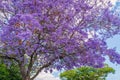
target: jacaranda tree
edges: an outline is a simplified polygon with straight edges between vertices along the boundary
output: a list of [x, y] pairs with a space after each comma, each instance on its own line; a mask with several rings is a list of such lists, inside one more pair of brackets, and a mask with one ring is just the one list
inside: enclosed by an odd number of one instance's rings
[[96, 67], [102, 67], [105, 60], [105, 59], [104, 55], [109, 57], [111, 62], [115, 62], [119, 64], [120, 64], [120, 55], [113, 49], [108, 49], [105, 40], [113, 35], [118, 34], [120, 30], [119, 28], [120, 22], [120, 20], [116, 12], [111, 11], [112, 9], [112, 5], [109, 0], [0, 0], [0, 44], [1, 42], [0, 48], [1, 50], [0, 55], [2, 58], [13, 59], [18, 63], [22, 77], [22, 80], [33, 80], [42, 70], [47, 71], [51, 71], [51, 73], [53, 69], [61, 70], [62, 68], [67, 69], [71, 69], [74, 67], [79, 67], [85, 65]]

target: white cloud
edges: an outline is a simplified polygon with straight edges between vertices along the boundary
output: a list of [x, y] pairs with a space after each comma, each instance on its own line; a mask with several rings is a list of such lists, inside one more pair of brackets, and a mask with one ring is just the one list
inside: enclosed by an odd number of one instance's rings
[[60, 80], [59, 77], [55, 77], [53, 74], [48, 72], [49, 73], [46, 73], [42, 71], [35, 79], [36, 80]]
[[117, 0], [111, 0], [112, 3], [115, 4]]

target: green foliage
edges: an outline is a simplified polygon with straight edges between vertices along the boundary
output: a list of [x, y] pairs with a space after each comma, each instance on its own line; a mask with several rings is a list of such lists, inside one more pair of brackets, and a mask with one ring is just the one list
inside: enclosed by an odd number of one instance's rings
[[71, 70], [66, 71], [60, 74], [60, 76], [61, 80], [106, 80], [107, 75], [110, 73], [114, 73], [115, 71], [113, 68], [106, 66], [102, 68], [85, 67], [83, 67]]
[[6, 64], [0, 64], [0, 80], [9, 80], [7, 78], [9, 75], [9, 73], [6, 66], [4, 65]]
[[22, 80], [19, 70], [18, 66], [14, 63], [13, 63], [9, 66], [4, 65], [6, 64], [1, 63], [0, 66], [0, 80]]

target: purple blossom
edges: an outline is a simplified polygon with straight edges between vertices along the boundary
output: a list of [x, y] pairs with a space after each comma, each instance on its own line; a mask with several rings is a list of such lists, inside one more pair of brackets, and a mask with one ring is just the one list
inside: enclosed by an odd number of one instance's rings
[[[56, 69], [61, 70], [62, 68], [66, 69], [70, 69], [76, 67], [87, 66], [100, 67], [104, 66], [105, 56], [109, 57], [111, 62], [114, 62], [120, 64], [120, 55], [113, 49], [108, 49], [106, 44], [105, 42], [106, 38], [113, 36], [119, 33], [120, 32], [119, 27], [120, 21], [120, 17], [114, 13], [110, 10], [111, 6], [109, 0], [106, 2], [103, 0], [92, 0], [92, 3], [88, 0], [0, 0], [0, 9], [2, 13], [3, 11], [3, 15], [4, 16], [0, 15], [4, 19], [0, 19], [0, 41], [2, 45], [1, 50], [3, 51], [2, 54], [4, 56], [10, 57], [17, 61], [19, 65], [23, 79], [23, 80], [27, 80], [27, 77], [30, 77], [31, 73], [35, 72], [36, 75], [32, 75], [35, 76], [29, 80], [33, 80], [39, 72], [43, 70], [43, 69], [47, 71], [50, 70], [52, 73], [52, 69]], [[88, 33], [90, 32], [94, 32], [94, 34], [90, 34]], [[90, 35], [93, 37], [89, 38]]]

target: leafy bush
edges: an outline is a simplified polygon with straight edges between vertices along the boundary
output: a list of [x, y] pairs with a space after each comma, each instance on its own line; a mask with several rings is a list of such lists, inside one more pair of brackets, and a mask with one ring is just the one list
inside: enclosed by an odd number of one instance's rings
[[1, 63], [0, 66], [0, 80], [22, 80], [19, 70], [18, 66], [14, 63], [13, 63], [9, 66], [4, 65], [6, 64]]
[[102, 68], [85, 67], [83, 67], [71, 70], [66, 71], [60, 74], [60, 76], [61, 80], [105, 80], [108, 74], [110, 73], [114, 73], [115, 72], [113, 68], [106, 66]]

